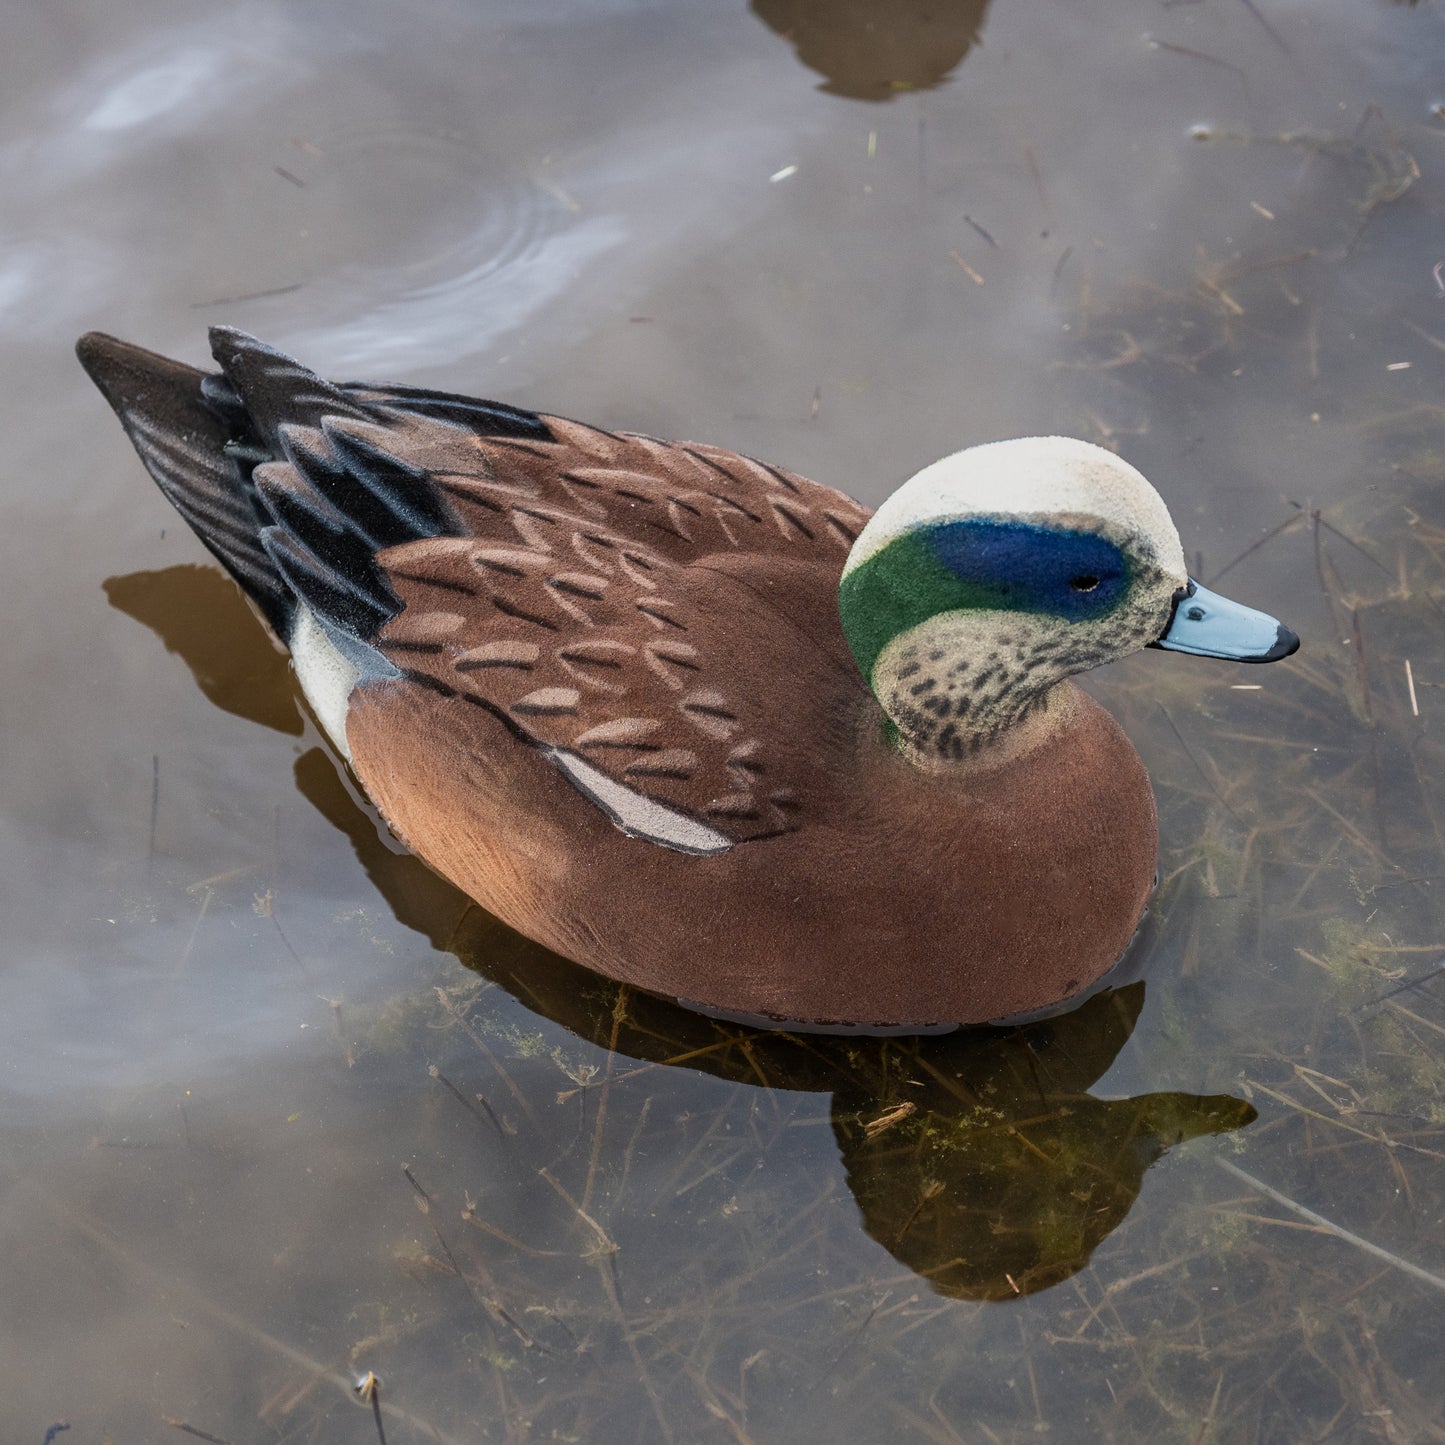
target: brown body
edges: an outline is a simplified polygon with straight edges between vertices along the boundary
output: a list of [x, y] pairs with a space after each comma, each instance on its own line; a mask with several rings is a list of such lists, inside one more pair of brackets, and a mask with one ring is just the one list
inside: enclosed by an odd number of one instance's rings
[[[882, 745], [873, 699], [857, 688], [838, 686], [833, 699], [844, 724], [824, 745], [842, 780], [799, 832], [753, 842], [714, 857], [695, 857], [622, 836], [540, 753], [519, 749], [499, 721], [482, 725], [465, 702], [381, 683], [355, 698], [349, 730], [362, 783], [406, 844], [472, 897], [525, 934], [600, 972], [668, 997], [789, 1019], [886, 1024], [986, 1021], [1065, 999], [1107, 970], [1128, 946], [1155, 880], [1156, 824], [1150, 783], [1132, 746], [1109, 714], [1082, 694], [1072, 720], [1045, 745], [1016, 764], [974, 778], [925, 776]], [[460, 769], [407, 740], [452, 734], [463, 726], [476, 741]]]

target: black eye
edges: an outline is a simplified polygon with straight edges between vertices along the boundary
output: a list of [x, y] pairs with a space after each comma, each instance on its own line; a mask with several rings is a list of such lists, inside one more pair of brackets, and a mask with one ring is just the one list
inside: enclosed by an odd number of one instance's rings
[[1074, 591], [1082, 593], [1093, 592], [1100, 584], [1100, 578], [1092, 575], [1080, 575], [1069, 580], [1069, 585]]

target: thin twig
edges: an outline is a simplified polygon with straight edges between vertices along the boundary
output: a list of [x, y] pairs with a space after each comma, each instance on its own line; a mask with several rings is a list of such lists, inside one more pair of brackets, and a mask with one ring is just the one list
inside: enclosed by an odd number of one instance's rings
[[475, 1096], [481, 1107], [481, 1112], [477, 1107], [435, 1064], [428, 1065], [428, 1075], [439, 1082], [478, 1120], [490, 1124], [503, 1139], [507, 1136], [507, 1132], [483, 1095], [479, 1093]]
[[999, 249], [997, 241], [986, 229], [966, 213], [962, 219], [993, 249]]
[[1070, 245], [1065, 247], [1054, 267], [1050, 285], [1050, 294], [1052, 295], [1057, 287], [1065, 266], [1073, 254], [1074, 247]]
[[1244, 822], [1230, 805], [1214, 781], [1207, 774], [1177, 726], [1164, 704], [1161, 702], [1156, 705], [1164, 716], [1180, 745], [1202, 779], [1220, 804], [1234, 821], [1244, 827]]
[[1445, 1293], [1445, 1277], [1433, 1273], [1336, 1224], [1263, 1182], [1223, 1157], [1214, 1156], [1215, 1164], [1284, 1208], [1366, 1253], [1387, 1263], [1416, 1279]]
[[153, 867], [155, 858], [158, 823], [159, 791], [159, 754], [154, 754], [152, 760], [152, 779], [147, 864], [147, 874]]
[[1286, 55], [1291, 53], [1288, 45], [1280, 34], [1261, 12], [1253, 0], [1241, 0], [1245, 7], [1259, 23], [1274, 42]]
[[190, 960], [198, 934], [207, 914], [214, 895], [214, 887], [207, 885], [205, 889], [201, 904], [175, 969], [177, 976], [185, 971]]
[[462, 1029], [487, 1059], [504, 1083], [526, 1117], [534, 1126], [538, 1126], [538, 1121], [527, 1099], [505, 1068], [491, 1047], [457, 1006], [443, 987], [437, 985], [434, 990], [443, 1008]]
[[372, 1370], [368, 1370], [366, 1375], [356, 1387], [356, 1392], [363, 1402], [370, 1404], [379, 1440], [379, 1445], [386, 1445], [386, 1438], [382, 1420], [380, 1403], [381, 1381]]
[[224, 1438], [201, 1429], [181, 1420], [168, 1417], [162, 1417], [162, 1423], [169, 1427], [215, 1445], [230, 1445], [229, 1441]]
[[1213, 586], [1228, 573], [1269, 542], [1299, 522], [1306, 515], [1302, 511], [1287, 517], [1270, 529], [1231, 561], [1212, 575], [1208, 580], [1206, 585]]
[[616, 1066], [618, 1042], [622, 1025], [625, 1019], [629, 995], [629, 989], [624, 985], [619, 987], [613, 1005], [611, 1029], [595, 1118], [592, 1144], [580, 1207], [584, 1212], [590, 1203], [598, 1169], [613, 1074]]
[[272, 298], [290, 294], [302, 289], [303, 283], [296, 283], [289, 285], [189, 303], [192, 309], [204, 309], [212, 307], [235, 305], [255, 300]]

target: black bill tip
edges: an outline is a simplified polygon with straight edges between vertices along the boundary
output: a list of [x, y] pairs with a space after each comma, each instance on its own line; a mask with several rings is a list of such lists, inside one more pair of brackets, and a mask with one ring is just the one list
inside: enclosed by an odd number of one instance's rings
[[1255, 659], [1245, 659], [1266, 663], [1281, 660], [1290, 656], [1299, 650], [1301, 643], [1299, 636], [1292, 630], [1280, 623], [1275, 643], [1267, 652]]

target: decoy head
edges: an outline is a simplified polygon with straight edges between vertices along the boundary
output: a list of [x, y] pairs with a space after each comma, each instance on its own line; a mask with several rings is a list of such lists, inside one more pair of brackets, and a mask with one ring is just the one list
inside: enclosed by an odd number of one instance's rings
[[922, 757], [962, 760], [1045, 704], [1062, 679], [1149, 646], [1241, 661], [1272, 662], [1295, 651], [1299, 639], [1275, 619], [1212, 594], [1189, 579], [1178, 534], [1160, 496], [1138, 471], [1103, 448], [1075, 439], [1048, 437], [1003, 441], [962, 450], [918, 472], [879, 507], [853, 545], [840, 582], [839, 613], [853, 655], [878, 700], [910, 748]]

